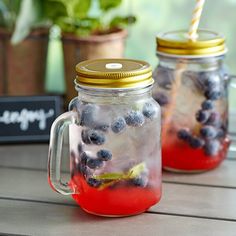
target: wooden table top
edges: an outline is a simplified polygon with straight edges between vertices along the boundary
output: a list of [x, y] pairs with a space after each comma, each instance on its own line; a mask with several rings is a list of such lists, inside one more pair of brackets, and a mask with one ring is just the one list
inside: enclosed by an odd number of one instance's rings
[[219, 168], [205, 173], [188, 175], [184, 174], [163, 173], [163, 194], [161, 202], [142, 214], [133, 217], [117, 218], [106, 218], [90, 215], [82, 211], [73, 201], [70, 196], [63, 196], [52, 191], [48, 185], [46, 169], [48, 145], [22, 145], [0, 146], [0, 235], [67, 235], [120, 236], [132, 235], [139, 236], [160, 236], [179, 235], [183, 236], [187, 235], [216, 236], [236, 236], [236, 155], [230, 152], [228, 157]]

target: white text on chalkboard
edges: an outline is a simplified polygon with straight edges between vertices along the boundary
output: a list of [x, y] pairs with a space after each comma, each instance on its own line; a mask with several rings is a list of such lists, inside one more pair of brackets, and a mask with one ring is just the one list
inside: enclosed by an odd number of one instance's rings
[[11, 111], [5, 110], [0, 118], [0, 123], [9, 124], [14, 124], [18, 123], [20, 124], [20, 128], [22, 131], [26, 131], [29, 127], [29, 124], [38, 121], [39, 123], [38, 125], [40, 130], [44, 130], [46, 129], [47, 119], [53, 116], [54, 115], [54, 111], [53, 109], [49, 109], [49, 111], [47, 112], [42, 109], [36, 110], [29, 110], [25, 108], [20, 111]]

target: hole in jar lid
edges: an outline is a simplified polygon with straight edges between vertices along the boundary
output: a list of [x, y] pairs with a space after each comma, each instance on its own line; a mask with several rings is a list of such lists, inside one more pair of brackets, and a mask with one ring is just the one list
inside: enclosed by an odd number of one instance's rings
[[108, 63], [105, 65], [106, 69], [121, 69], [122, 68], [122, 64], [120, 63]]

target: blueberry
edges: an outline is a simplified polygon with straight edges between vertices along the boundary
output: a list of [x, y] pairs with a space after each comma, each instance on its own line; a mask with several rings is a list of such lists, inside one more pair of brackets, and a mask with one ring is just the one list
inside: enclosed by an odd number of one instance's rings
[[89, 158], [85, 152], [82, 152], [80, 156], [80, 161], [76, 168], [78, 169], [81, 174], [85, 175], [89, 175], [90, 173], [90, 172], [86, 165], [87, 163], [88, 158]]
[[204, 82], [204, 84], [206, 88], [206, 90], [210, 91], [211, 90], [215, 89], [216, 88], [218, 83], [217, 82], [214, 77], [208, 77]]
[[88, 167], [85, 165], [80, 164], [79, 167], [79, 171], [82, 175], [87, 176], [91, 174], [91, 173]]
[[89, 129], [85, 130], [83, 130], [81, 134], [82, 138], [82, 141], [86, 144], [90, 144], [101, 145], [105, 143], [105, 137], [103, 133], [95, 130]]
[[96, 130], [100, 130], [106, 132], [107, 132], [109, 128], [109, 124], [103, 123], [98, 123], [94, 125], [94, 129]]
[[184, 129], [180, 129], [177, 133], [178, 138], [185, 141], [188, 141], [191, 136], [188, 131]]
[[203, 110], [209, 110], [213, 109], [214, 105], [213, 107], [213, 102], [210, 100], [205, 100], [201, 105]]
[[212, 139], [216, 137], [217, 135], [217, 131], [213, 126], [207, 125], [205, 126], [200, 129], [200, 133], [202, 137], [208, 139]]
[[144, 123], [144, 117], [142, 113], [138, 111], [132, 111], [128, 113], [125, 117], [126, 124], [130, 126], [139, 127], [143, 125]]
[[224, 138], [225, 136], [225, 131], [222, 129], [218, 129], [217, 132], [217, 138]]
[[91, 187], [95, 187], [95, 188], [99, 187], [102, 183], [103, 182], [94, 178], [91, 178], [91, 177], [87, 179], [88, 186], [89, 184]]
[[132, 179], [132, 183], [136, 186], [141, 187], [145, 187], [147, 185], [148, 181], [148, 180], [147, 176], [143, 176], [141, 177], [142, 176]]
[[93, 127], [94, 126], [94, 122], [95, 112], [97, 108], [95, 105], [91, 104], [86, 104], [88, 105], [85, 105], [82, 111], [81, 116], [81, 126]]
[[210, 113], [208, 111], [200, 110], [196, 113], [196, 120], [201, 123], [205, 123], [208, 119], [210, 115]]
[[102, 149], [97, 152], [97, 157], [104, 161], [107, 161], [112, 159], [112, 153], [108, 150]]
[[199, 148], [203, 147], [205, 142], [203, 142], [205, 141], [197, 137], [194, 136], [189, 139], [189, 143], [192, 148]]
[[156, 110], [154, 104], [150, 103], [145, 103], [143, 107], [143, 111], [142, 112], [145, 117], [151, 119], [156, 115]]
[[211, 140], [207, 142], [206, 143], [204, 147], [204, 150], [206, 155], [213, 156], [217, 154], [219, 152], [220, 148], [220, 142], [217, 140]]
[[206, 90], [211, 90], [216, 88], [219, 83], [218, 84], [219, 79], [218, 76], [218, 72], [215, 73], [211, 71], [212, 72], [201, 72], [199, 73], [201, 80], [202, 82], [203, 80], [204, 85]]
[[221, 117], [219, 113], [215, 112], [211, 112], [209, 117], [207, 121], [207, 124], [217, 127], [220, 127], [222, 123], [221, 121]]
[[78, 152], [79, 154], [83, 152], [83, 147], [82, 143], [79, 143], [77, 148], [78, 150]]
[[87, 128], [86, 130], [82, 130], [81, 135], [82, 141], [86, 144], [91, 144], [91, 142], [89, 138], [88, 131], [89, 131]]
[[91, 142], [92, 143], [96, 145], [101, 145], [105, 143], [105, 138], [104, 134], [98, 131], [94, 130], [89, 130], [88, 134], [89, 138], [89, 139]]
[[125, 120], [123, 117], [119, 117], [114, 121], [113, 122], [111, 125], [111, 128], [114, 133], [119, 133], [124, 129], [126, 125]]
[[81, 152], [83, 153], [80, 155], [80, 162], [82, 165], [86, 165], [87, 163], [88, 158], [89, 158], [85, 152]]
[[153, 98], [158, 102], [160, 106], [164, 106], [168, 104], [169, 103], [169, 99], [168, 98], [164, 93], [160, 92], [159, 92], [155, 94], [153, 94]]
[[89, 158], [87, 161], [87, 166], [91, 169], [97, 169], [103, 166], [103, 161], [101, 159], [97, 158]]
[[205, 94], [204, 94], [207, 99], [214, 100], [218, 100], [221, 96], [221, 92], [216, 90], [208, 90], [210, 91], [206, 91]]

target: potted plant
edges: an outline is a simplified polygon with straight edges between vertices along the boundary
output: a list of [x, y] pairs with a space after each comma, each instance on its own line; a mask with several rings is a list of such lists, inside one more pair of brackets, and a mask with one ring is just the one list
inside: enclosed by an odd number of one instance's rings
[[0, 0], [0, 95], [31, 95], [42, 94], [44, 91], [44, 79], [49, 31], [48, 26], [43, 19], [42, 3], [38, 0]]
[[[122, 0], [92, 0], [80, 1], [76, 0], [72, 1], [62, 0], [56, 0], [58, 4], [56, 8], [54, 5], [55, 12], [51, 16], [53, 22], [61, 27], [64, 56], [65, 72], [67, 90], [66, 99], [67, 104], [76, 94], [73, 81], [75, 77], [75, 65], [79, 62], [83, 60], [101, 58], [118, 58], [123, 57], [125, 41], [127, 34], [125, 27], [129, 24], [135, 22], [135, 16], [121, 16], [109, 17], [111, 10], [116, 8], [121, 5]], [[97, 4], [97, 15], [91, 15], [91, 8], [94, 8], [94, 4]], [[55, 0], [50, 4], [55, 4]]]

